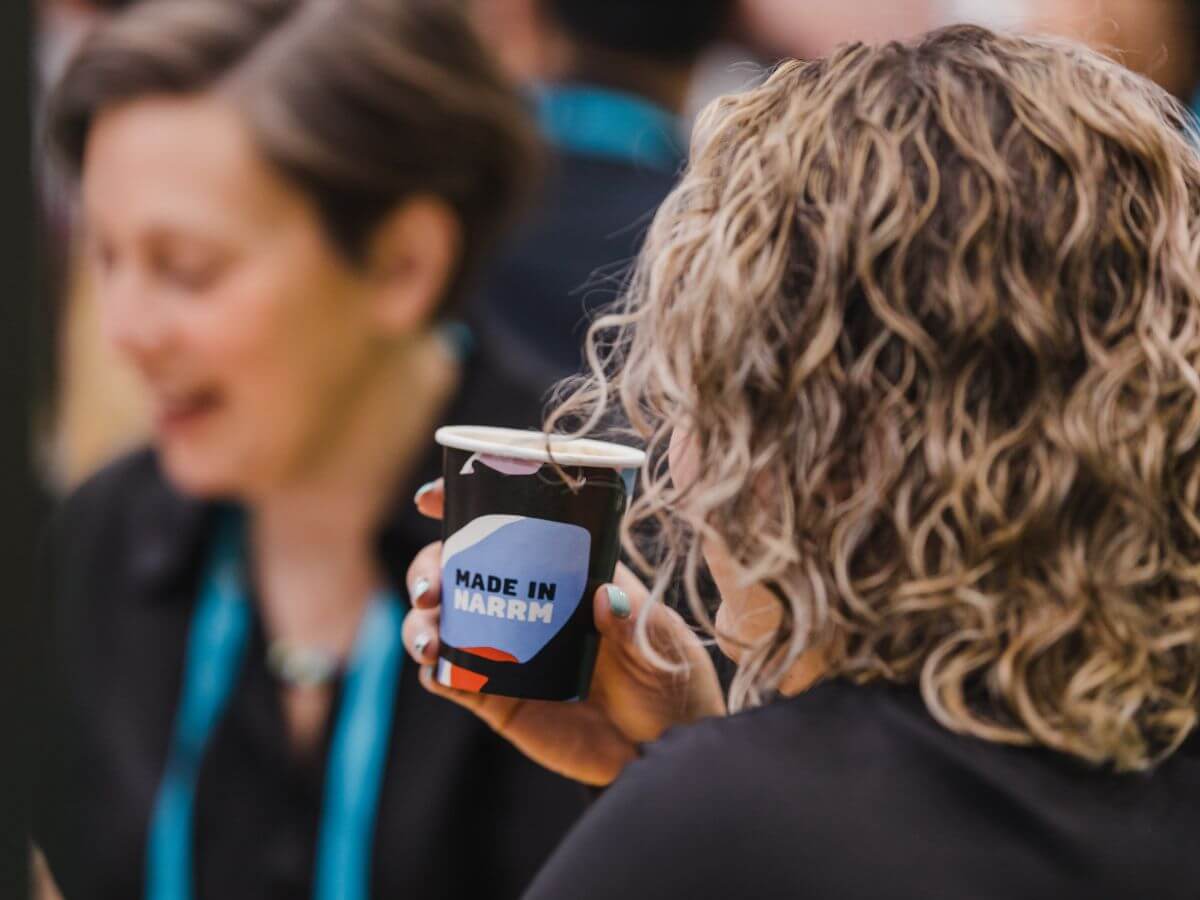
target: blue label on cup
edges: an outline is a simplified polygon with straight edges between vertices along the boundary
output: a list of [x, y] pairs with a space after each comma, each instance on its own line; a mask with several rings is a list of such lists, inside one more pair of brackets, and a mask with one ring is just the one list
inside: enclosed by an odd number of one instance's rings
[[443, 548], [441, 637], [451, 646], [501, 660], [524, 663], [536, 656], [571, 619], [586, 590], [591, 541], [590, 532], [577, 525], [514, 515], [487, 515], [474, 519], [447, 539]]

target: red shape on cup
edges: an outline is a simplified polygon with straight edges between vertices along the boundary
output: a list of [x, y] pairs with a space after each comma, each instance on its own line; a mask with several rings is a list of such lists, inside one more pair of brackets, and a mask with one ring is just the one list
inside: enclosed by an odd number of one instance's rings
[[471, 648], [461, 648], [463, 652], [467, 653], [497, 662], [518, 663], [519, 661], [515, 656], [505, 651], [496, 648], [488, 647], [473, 647]]

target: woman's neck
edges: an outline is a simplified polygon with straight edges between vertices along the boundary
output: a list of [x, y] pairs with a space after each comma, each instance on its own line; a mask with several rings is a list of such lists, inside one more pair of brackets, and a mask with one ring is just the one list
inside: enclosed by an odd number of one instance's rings
[[828, 666], [825, 654], [820, 648], [814, 648], [803, 653], [792, 665], [782, 679], [779, 686], [779, 693], [785, 696], [795, 696], [807, 690], [823, 678], [827, 671]]
[[447, 347], [437, 335], [429, 335], [410, 348], [377, 362], [370, 375], [347, 396], [334, 434], [325, 436], [327, 447], [297, 475], [249, 500], [252, 557], [262, 616], [269, 638], [325, 647], [342, 656], [352, 647], [360, 615], [383, 579], [374, 556], [374, 537], [401, 485], [411, 474], [429, 443], [432, 426], [457, 385], [458, 369]]

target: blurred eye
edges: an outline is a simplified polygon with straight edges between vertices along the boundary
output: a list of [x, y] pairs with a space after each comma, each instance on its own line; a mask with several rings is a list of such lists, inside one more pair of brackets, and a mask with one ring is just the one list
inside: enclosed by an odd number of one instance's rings
[[226, 261], [223, 257], [213, 253], [163, 253], [155, 261], [155, 268], [160, 279], [169, 286], [179, 291], [192, 294], [202, 293], [212, 288], [219, 280], [226, 268]]
[[164, 267], [163, 274], [164, 279], [176, 287], [192, 292], [201, 292], [209, 288], [216, 279], [218, 270], [216, 264], [171, 264]]

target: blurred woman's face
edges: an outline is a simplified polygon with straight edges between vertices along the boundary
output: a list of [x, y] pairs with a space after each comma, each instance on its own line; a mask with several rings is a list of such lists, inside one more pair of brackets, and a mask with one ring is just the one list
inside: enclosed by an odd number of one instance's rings
[[337, 417], [369, 372], [378, 349], [367, 301], [368, 279], [337, 256], [305, 195], [282, 179], [259, 157], [237, 112], [214, 96], [140, 98], [101, 114], [90, 134], [84, 163], [83, 196], [89, 254], [106, 335], [139, 372], [152, 399], [156, 440], [167, 475], [183, 490], [202, 495], [253, 496], [301, 474], [319, 459]]

